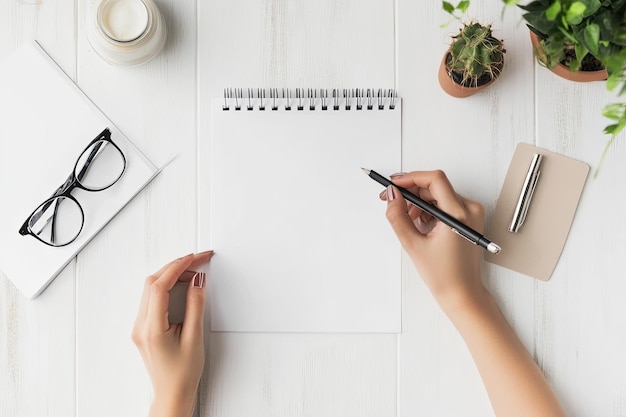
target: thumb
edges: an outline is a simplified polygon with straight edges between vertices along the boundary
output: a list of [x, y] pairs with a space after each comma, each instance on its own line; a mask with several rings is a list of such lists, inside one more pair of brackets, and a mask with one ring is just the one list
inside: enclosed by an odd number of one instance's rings
[[190, 282], [187, 290], [186, 301], [185, 316], [182, 328], [181, 339], [193, 340], [197, 338], [203, 339], [203, 325], [206, 296], [205, 287], [204, 289], [206, 275], [202, 272], [196, 272]]
[[408, 251], [423, 239], [423, 235], [419, 232], [409, 214], [409, 210], [406, 202], [398, 189], [390, 185], [387, 188], [387, 200], [388, 204], [386, 212], [387, 218], [399, 240], [402, 246]]

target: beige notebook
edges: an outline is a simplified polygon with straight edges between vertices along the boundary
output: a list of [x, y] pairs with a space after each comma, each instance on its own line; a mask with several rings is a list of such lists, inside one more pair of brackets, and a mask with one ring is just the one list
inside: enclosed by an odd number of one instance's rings
[[[589, 166], [582, 162], [521, 142], [517, 147], [508, 170], [495, 210], [485, 234], [502, 248], [500, 254], [485, 253], [485, 259], [490, 262], [541, 280], [549, 280], [556, 266], [566, 241], [589, 171]], [[535, 154], [541, 155], [541, 161], [538, 169], [540, 173], [533, 192], [525, 219], [517, 232], [509, 231], [518, 202], [532, 161]]]

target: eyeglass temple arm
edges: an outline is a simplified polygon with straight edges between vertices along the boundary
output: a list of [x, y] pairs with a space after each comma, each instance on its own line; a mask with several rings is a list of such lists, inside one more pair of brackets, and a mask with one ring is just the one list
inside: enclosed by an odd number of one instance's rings
[[50, 243], [55, 243], [56, 239], [56, 221], [58, 210], [60, 204], [60, 200], [56, 198], [55, 203], [54, 212], [52, 216], [51, 222], [51, 230]]
[[101, 150], [108, 142], [101, 141], [96, 144], [91, 151], [87, 159], [80, 172], [75, 175], [79, 181], [84, 178], [88, 171], [93, 161]]
[[[32, 221], [33, 224], [38, 221], [46, 210], [47, 210], [54, 201], [50, 201], [43, 205], [42, 209], [35, 213], [25, 222], [20, 230], [20, 234], [24, 235], [28, 233], [28, 223]], [[73, 181], [73, 175], [71, 174], [66, 180], [63, 185], [58, 188], [49, 198], [50, 199], [58, 196], [63, 194], [71, 185]], [[55, 206], [55, 211], [53, 215], [56, 216], [57, 209]], [[54, 221], [54, 217], [51, 220]]]
[[[79, 181], [85, 176], [89, 168], [100, 151], [100, 148], [107, 144], [105, 142], [99, 142], [94, 147], [87, 158], [86, 162], [81, 170], [76, 176]], [[51, 219], [51, 235], [50, 237], [51, 243], [55, 243], [56, 237], [56, 220], [59, 207], [61, 201], [57, 199], [58, 200], [54, 200], [55, 204], [53, 216], [52, 214]], [[68, 188], [73, 181], [72, 174], [66, 181], [55, 193], [53, 197], [62, 193]], [[49, 206], [50, 202], [47, 207], [44, 208], [44, 212]]]

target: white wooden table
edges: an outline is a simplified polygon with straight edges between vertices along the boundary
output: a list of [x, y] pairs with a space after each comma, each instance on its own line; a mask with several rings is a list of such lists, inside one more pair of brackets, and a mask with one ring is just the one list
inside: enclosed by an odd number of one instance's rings
[[[437, 85], [436, 72], [450, 34], [457, 31], [457, 22], [444, 29], [438, 25], [447, 20], [437, 0], [319, 0], [314, 2], [279, 0], [156, 0], [166, 17], [169, 38], [163, 54], [139, 68], [113, 68], [98, 58], [86, 40], [84, 23], [90, 0], [1, 0], [0, 5], [0, 61], [26, 40], [36, 39], [93, 100], [157, 165], [176, 152], [179, 158], [94, 239], [39, 298], [26, 301], [4, 276], [0, 277], [0, 416], [145, 416], [151, 399], [150, 382], [130, 336], [144, 277], [170, 259], [189, 252], [207, 249], [207, 183], [197, 176], [198, 165], [207, 162], [197, 155], [198, 145], [209, 140], [208, 99], [220, 96], [224, 87], [396, 87], [403, 99], [403, 170], [443, 168], [459, 192], [482, 202], [491, 214], [516, 143], [525, 141], [586, 162], [595, 168], [607, 139], [601, 132], [606, 123], [600, 108], [612, 98], [602, 83], [574, 84], [560, 79], [534, 63], [526, 29], [516, 9], [503, 10], [499, 0], [472, 3], [468, 15], [494, 25], [496, 35], [506, 41], [506, 68], [501, 80], [481, 94], [462, 100], [447, 97]], [[208, 356], [197, 411], [200, 416], [359, 416], [486, 416], [493, 415], [483, 386], [462, 340], [441, 312], [407, 258], [403, 260], [403, 331], [400, 335], [208, 334]], [[486, 280], [510, 321], [555, 388], [570, 416], [626, 417], [626, 209], [626, 138], [623, 134], [612, 147], [598, 179], [589, 178], [565, 250], [551, 281], [545, 283], [486, 263]]]

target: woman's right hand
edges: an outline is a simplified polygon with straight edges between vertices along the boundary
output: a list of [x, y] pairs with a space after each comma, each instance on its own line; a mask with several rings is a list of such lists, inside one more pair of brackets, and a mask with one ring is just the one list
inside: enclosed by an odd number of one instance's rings
[[[485, 290], [481, 278], [481, 263], [482, 249], [452, 232], [450, 227], [434, 219], [428, 214], [405, 200], [397, 188], [390, 186], [380, 197], [388, 202], [387, 217], [402, 246], [409, 255], [433, 295], [444, 310], [460, 307], [465, 303], [472, 303], [481, 298]], [[444, 172], [440, 171], [416, 171], [390, 176], [393, 183], [409, 190], [423, 199], [432, 203], [445, 212], [481, 233], [484, 227], [484, 210], [481, 204], [458, 195], [453, 188]]]
[[[452, 232], [448, 226], [431, 218], [413, 205], [409, 207], [397, 188], [390, 186], [380, 197], [388, 201], [387, 216], [403, 247], [412, 259], [425, 282], [466, 343], [479, 371], [494, 409], [496, 416], [565, 416], [562, 407], [544, 376], [501, 312], [495, 300], [483, 285], [481, 278], [481, 265], [482, 249]], [[415, 172], [391, 177], [393, 183], [421, 196], [425, 200], [435, 202], [440, 209], [481, 233], [484, 225], [484, 210], [480, 204], [457, 195], [443, 171], [425, 172]]]

